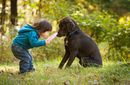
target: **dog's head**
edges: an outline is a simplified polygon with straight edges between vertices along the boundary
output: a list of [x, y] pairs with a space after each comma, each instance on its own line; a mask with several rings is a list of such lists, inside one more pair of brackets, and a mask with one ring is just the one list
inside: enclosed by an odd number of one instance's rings
[[61, 20], [60, 21], [59, 26], [58, 35], [56, 36], [60, 37], [65, 36], [73, 31], [75, 31], [77, 29], [77, 25], [76, 22], [69, 17], [66, 17]]

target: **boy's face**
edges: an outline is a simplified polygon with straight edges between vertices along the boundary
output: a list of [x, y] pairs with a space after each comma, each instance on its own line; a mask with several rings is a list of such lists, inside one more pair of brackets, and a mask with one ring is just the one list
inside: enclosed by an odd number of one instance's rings
[[41, 37], [46, 39], [48, 36], [50, 31], [46, 31], [46, 32], [40, 34]]

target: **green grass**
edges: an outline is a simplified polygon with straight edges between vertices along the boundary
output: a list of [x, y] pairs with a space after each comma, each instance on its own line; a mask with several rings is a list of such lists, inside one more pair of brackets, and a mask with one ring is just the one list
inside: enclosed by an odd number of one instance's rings
[[[90, 67], [85, 68], [81, 67], [78, 63], [78, 61], [75, 61], [70, 68], [66, 69], [62, 69], [62, 70], [57, 68], [60, 61], [56, 60], [52, 60], [54, 61], [39, 62], [35, 62], [34, 64], [36, 67], [36, 71], [31, 73], [28, 73], [21, 75], [18, 74], [18, 62], [14, 63], [2, 64], [0, 66], [0, 85], [130, 85], [130, 65], [126, 64], [119, 64], [115, 62], [104, 62], [104, 64], [102, 68]], [[71, 83], [69, 84], [63, 84], [65, 83]], [[1, 71], [3, 70], [4, 72]]]

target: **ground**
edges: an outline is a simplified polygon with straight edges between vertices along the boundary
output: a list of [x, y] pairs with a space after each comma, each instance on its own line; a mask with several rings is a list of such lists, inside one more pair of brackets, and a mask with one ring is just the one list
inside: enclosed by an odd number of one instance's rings
[[0, 64], [0, 85], [130, 85], [130, 64], [127, 64], [107, 61], [106, 63], [105, 61], [103, 67], [98, 68], [96, 67], [89, 67], [85, 68], [81, 67], [78, 63], [78, 61], [75, 61], [71, 67], [67, 69], [62, 69], [62, 70], [57, 68], [60, 61], [58, 60], [51, 60], [53, 61], [38, 62], [34, 62], [35, 68], [36, 66], [36, 71], [20, 75], [18, 73], [18, 62], [12, 63], [6, 63]]

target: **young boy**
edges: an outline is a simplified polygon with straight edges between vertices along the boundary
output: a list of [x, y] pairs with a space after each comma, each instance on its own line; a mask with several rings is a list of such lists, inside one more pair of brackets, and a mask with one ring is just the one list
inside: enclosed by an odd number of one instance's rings
[[49, 33], [52, 29], [52, 28], [51, 24], [47, 21], [46, 20], [43, 20], [39, 21], [33, 24], [32, 26], [28, 24], [24, 25], [19, 31], [18, 34], [13, 41], [12, 46], [11, 48], [14, 55], [14, 56], [20, 60], [19, 64], [20, 68], [19, 67], [20, 71], [19, 73], [23, 73], [28, 72], [35, 71], [34, 66], [33, 68], [32, 57], [30, 53], [29, 53], [28, 49], [35, 47], [44, 46], [48, 45], [51, 42], [48, 40], [37, 40], [41, 37], [40, 36], [44, 38], [47, 38]]

